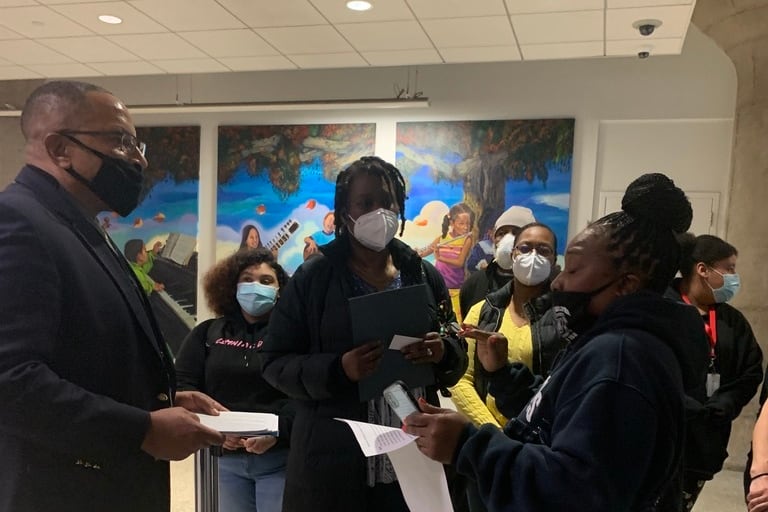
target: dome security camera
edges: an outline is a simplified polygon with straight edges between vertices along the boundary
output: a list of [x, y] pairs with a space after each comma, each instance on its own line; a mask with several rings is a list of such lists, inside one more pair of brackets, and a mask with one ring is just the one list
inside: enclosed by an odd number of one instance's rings
[[642, 50], [644, 51], [639, 51], [637, 55], [638, 55], [638, 58], [642, 59], [646, 59], [650, 56], [650, 52], [648, 51]]
[[656, 28], [662, 25], [662, 23], [660, 20], [650, 19], [640, 20], [633, 23], [633, 28], [637, 29], [642, 36], [650, 36], [654, 32]]

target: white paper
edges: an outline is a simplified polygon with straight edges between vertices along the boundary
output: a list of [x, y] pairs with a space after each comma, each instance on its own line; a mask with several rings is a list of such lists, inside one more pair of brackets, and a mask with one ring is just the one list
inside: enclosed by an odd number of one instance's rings
[[364, 454], [368, 456], [387, 454], [392, 462], [405, 500], [411, 512], [449, 512], [453, 511], [443, 466], [439, 463], [431, 460], [421, 453], [414, 442], [417, 437], [396, 428], [337, 418], [350, 426]]
[[198, 416], [203, 424], [222, 433], [246, 436], [267, 435], [276, 435], [278, 432], [278, 416], [274, 414], [264, 413], [241, 412], [229, 411], [222, 411], [219, 416], [200, 414]]
[[394, 335], [390, 344], [389, 347], [390, 350], [399, 350], [406, 346], [410, 345], [414, 343], [422, 341], [423, 338], [412, 337], [401, 335]]

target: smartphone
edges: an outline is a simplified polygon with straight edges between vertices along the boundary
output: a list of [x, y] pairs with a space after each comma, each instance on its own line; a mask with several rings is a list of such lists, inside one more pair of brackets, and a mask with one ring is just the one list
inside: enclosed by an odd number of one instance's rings
[[383, 390], [383, 395], [388, 404], [402, 421], [411, 414], [420, 411], [416, 400], [403, 382], [398, 380], [394, 382]]

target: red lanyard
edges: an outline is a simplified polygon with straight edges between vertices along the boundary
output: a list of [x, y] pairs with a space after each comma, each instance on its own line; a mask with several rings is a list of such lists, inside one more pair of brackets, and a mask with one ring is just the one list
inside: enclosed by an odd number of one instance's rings
[[[713, 360], [715, 357], [715, 349], [717, 342], [716, 319], [716, 314], [715, 310], [712, 306], [708, 306], [708, 314], [709, 322], [704, 324], [704, 329], [709, 339], [710, 349], [710, 356]], [[687, 295], [681, 294], [683, 301], [688, 304], [692, 305]]]

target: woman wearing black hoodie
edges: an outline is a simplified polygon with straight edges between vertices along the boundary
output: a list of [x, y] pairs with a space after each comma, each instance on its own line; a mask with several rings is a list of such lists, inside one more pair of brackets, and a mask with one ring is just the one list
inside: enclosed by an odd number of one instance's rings
[[[681, 327], [688, 324], [693, 313], [690, 307], [664, 299], [662, 294], [676, 272], [680, 249], [674, 235], [688, 229], [693, 213], [685, 194], [662, 174], [641, 176], [629, 186], [622, 202], [622, 212], [611, 214], [591, 224], [571, 241], [565, 254], [565, 267], [552, 284], [554, 306], [562, 315], [559, 329], [569, 345], [554, 364], [550, 375], [517, 418], [512, 419], [502, 431], [487, 425], [477, 429], [459, 414], [422, 404], [423, 413], [407, 417], [407, 432], [420, 436], [416, 442], [423, 453], [436, 460], [456, 463], [459, 472], [475, 480], [488, 510], [609, 512], [654, 510], [661, 494], [678, 473], [685, 427], [683, 386], [690, 375]], [[503, 344], [495, 343], [495, 336], [476, 335], [478, 352], [486, 369], [495, 373], [490, 392], [501, 398], [504, 388], [494, 389], [507, 370]]]

